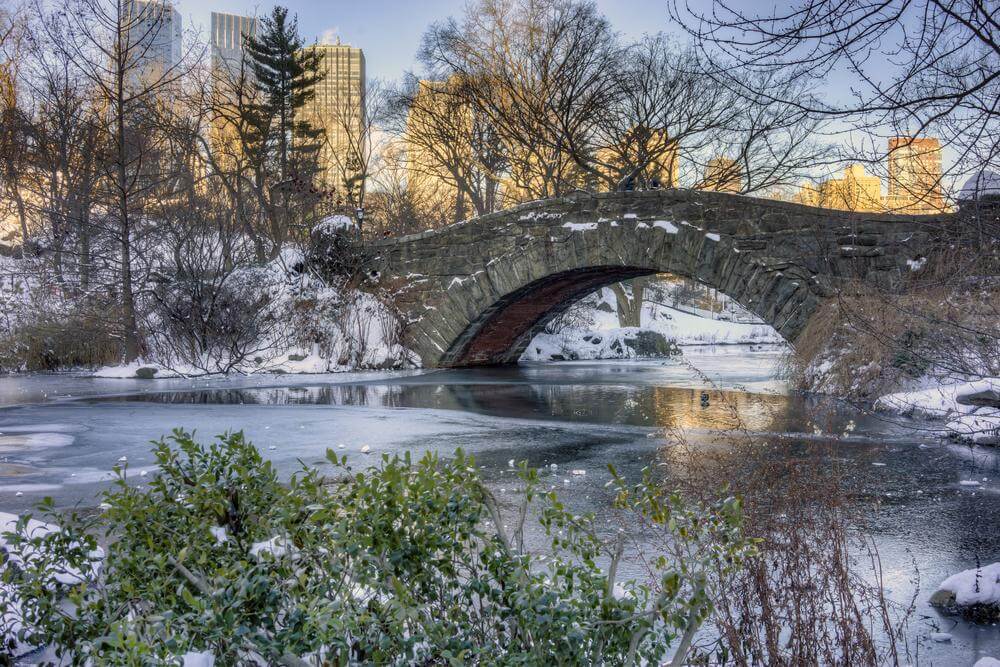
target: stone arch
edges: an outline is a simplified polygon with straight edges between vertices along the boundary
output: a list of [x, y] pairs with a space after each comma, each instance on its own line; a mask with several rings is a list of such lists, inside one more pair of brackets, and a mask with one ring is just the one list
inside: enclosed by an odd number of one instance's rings
[[535, 333], [577, 299], [602, 286], [642, 275], [668, 273], [699, 281], [722, 292], [767, 322], [793, 345], [819, 302], [832, 293], [831, 284], [847, 275], [890, 283], [905, 270], [906, 260], [926, 239], [926, 220], [915, 225], [912, 218], [853, 214], [721, 193], [669, 190], [652, 192], [617, 193], [540, 201], [434, 231], [381, 242], [377, 247], [384, 267], [382, 283], [394, 296], [407, 322], [405, 344], [417, 353], [426, 367], [515, 363]]

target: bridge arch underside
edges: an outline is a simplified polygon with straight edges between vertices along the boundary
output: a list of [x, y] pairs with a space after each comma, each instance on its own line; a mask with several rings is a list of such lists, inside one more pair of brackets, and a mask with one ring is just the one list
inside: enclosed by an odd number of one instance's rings
[[[517, 362], [533, 338], [544, 330], [545, 326], [568, 309], [573, 303], [602, 287], [633, 278], [661, 273], [683, 274], [651, 267], [610, 265], [574, 269], [556, 273], [534, 281], [499, 298], [470, 323], [439, 358], [432, 361], [433, 365], [447, 367], [460, 367], [513, 364]], [[789, 298], [799, 285], [795, 283], [790, 290], [779, 272], [763, 294], [746, 282], [741, 283], [744, 290], [741, 294], [707, 282], [760, 316], [779, 331], [788, 341], [793, 343], [800, 327], [798, 318], [788, 318]], [[772, 293], [773, 299], [754, 299]], [[803, 304], [793, 299], [796, 308]]]
[[504, 296], [482, 313], [480, 317], [469, 325], [440, 359], [438, 366], [472, 366], [516, 363], [532, 339], [552, 320], [564, 312], [576, 301], [602, 287], [625, 280], [655, 273], [656, 271], [635, 267], [603, 266], [561, 272], [533, 282]]

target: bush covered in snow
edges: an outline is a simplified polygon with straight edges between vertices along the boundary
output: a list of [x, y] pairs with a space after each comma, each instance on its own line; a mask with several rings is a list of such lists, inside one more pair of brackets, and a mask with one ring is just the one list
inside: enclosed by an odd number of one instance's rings
[[335, 276], [325, 279], [312, 272], [301, 251], [289, 244], [275, 259], [261, 264], [246, 257], [237, 262], [224, 261], [215, 243], [203, 239], [186, 242], [179, 258], [172, 262], [158, 261], [143, 279], [137, 309], [142, 346], [141, 358], [121, 366], [121, 334], [114, 302], [97, 291], [85, 293], [53, 283], [32, 258], [0, 258], [0, 371], [100, 368], [99, 376], [134, 377], [139, 370], [154, 377], [240, 372], [327, 372], [348, 369], [409, 367], [418, 364], [416, 357], [401, 345], [401, 323], [389, 301], [359, 287], [358, 282]]
[[100, 370], [101, 375], [133, 374], [137, 367], [158, 368], [157, 377], [178, 373], [192, 374], [243, 372], [328, 372], [346, 369], [407, 367], [416, 364], [416, 358], [400, 344], [401, 324], [391, 307], [372, 294], [350, 286], [343, 280], [328, 282], [313, 274], [299, 251], [288, 248], [268, 264], [238, 267], [219, 276], [173, 277], [156, 290], [158, 306], [151, 314], [158, 322], [148, 337], [149, 351], [146, 359], [123, 369], [111, 368]]
[[[650, 584], [615, 581], [618, 562], [628, 556], [597, 538], [591, 516], [573, 516], [552, 494], [540, 491], [538, 474], [522, 464], [519, 474], [523, 506], [509, 516], [480, 480], [473, 460], [458, 451], [451, 460], [384, 456], [377, 467], [359, 471], [329, 451], [332, 479], [309, 467], [281, 485], [273, 469], [239, 433], [206, 447], [179, 431], [155, 447], [160, 473], [145, 485], [134, 485], [123, 463], [116, 486], [105, 494], [101, 516], [65, 518], [46, 508], [54, 529], [31, 535], [27, 518], [5, 537], [9, 555], [26, 547], [42, 557], [9, 561], [2, 574], [0, 629], [12, 649], [44, 644], [71, 664], [180, 664], [183, 655], [213, 656], [219, 664], [579, 664], [659, 664], [677, 650], [682, 661], [699, 626], [711, 612], [715, 576], [724, 576], [749, 553], [739, 502], [729, 497], [710, 504], [687, 503], [649, 480], [632, 488], [619, 481], [617, 507], [662, 528], [685, 558], [645, 558], [656, 574]], [[53, 572], [91, 568], [98, 530], [108, 535], [102, 575], [97, 581], [68, 580], [52, 585]], [[543, 557], [524, 549], [524, 521], [537, 520], [552, 549]], [[611, 561], [606, 571], [596, 564], [605, 555]]]

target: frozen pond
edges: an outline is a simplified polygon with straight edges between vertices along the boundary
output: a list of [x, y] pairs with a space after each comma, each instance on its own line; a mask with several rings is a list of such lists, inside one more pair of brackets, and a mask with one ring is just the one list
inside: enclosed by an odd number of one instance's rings
[[[871, 505], [888, 588], [902, 600], [912, 593], [912, 564], [920, 568], [921, 604], [944, 576], [974, 566], [977, 553], [985, 563], [1000, 560], [1000, 477], [993, 452], [938, 443], [931, 435], [839, 403], [789, 394], [775, 373], [781, 350], [726, 348], [687, 348], [684, 361], [573, 362], [492, 369], [293, 377], [273, 376], [219, 380], [103, 380], [63, 376], [0, 378], [0, 511], [23, 511], [48, 494], [61, 506], [93, 505], [117, 458], [127, 455], [130, 471], [152, 470], [149, 442], [177, 427], [196, 430], [203, 438], [240, 428], [285, 475], [306, 464], [322, 464], [326, 448], [335, 448], [361, 463], [382, 452], [466, 449], [475, 454], [487, 480], [499, 490], [511, 483], [506, 461], [526, 459], [534, 466], [559, 466], [544, 473], [573, 508], [607, 514], [607, 462], [628, 476], [661, 459], [671, 430], [681, 428], [693, 446], [709, 446], [714, 435], [740, 422], [750, 431], [779, 439], [797, 457], [829, 457], [831, 441], [837, 458], [863, 491], [857, 495]], [[1000, 630], [959, 624], [922, 604], [910, 626], [916, 636], [938, 629], [954, 633], [952, 644], [921, 643], [918, 664], [970, 665], [981, 655], [1000, 657]], [[857, 426], [849, 438], [832, 439], [823, 433], [842, 433], [852, 420]], [[700, 394], [707, 387], [711, 398], [707, 408], [701, 405]], [[958, 484], [970, 478], [981, 482], [978, 488]], [[568, 469], [586, 469], [584, 476], [568, 476]], [[366, 444], [372, 449], [367, 458], [359, 450]]]

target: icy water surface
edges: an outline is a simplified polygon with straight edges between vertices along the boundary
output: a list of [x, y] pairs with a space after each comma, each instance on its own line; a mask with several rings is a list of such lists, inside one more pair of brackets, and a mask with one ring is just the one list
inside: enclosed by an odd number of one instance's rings
[[[921, 605], [910, 627], [917, 639], [937, 629], [955, 634], [950, 645], [919, 641], [917, 664], [970, 665], [983, 655], [1000, 656], [1000, 629], [969, 626], [938, 614], [923, 602], [946, 575], [974, 566], [977, 553], [984, 562], [1000, 561], [1000, 473], [993, 452], [939, 443], [933, 434], [837, 403], [789, 394], [775, 375], [781, 351], [731, 347], [688, 349], [685, 362], [580, 362], [409, 374], [360, 374], [286, 378], [277, 376], [194, 382], [186, 380], [101, 380], [61, 376], [0, 378], [0, 443], [0, 511], [24, 510], [48, 494], [61, 506], [94, 505], [118, 458], [126, 455], [130, 471], [153, 470], [148, 443], [180, 425], [205, 437], [242, 428], [286, 476], [305, 463], [321, 465], [328, 447], [365, 463], [381, 452], [436, 450], [446, 454], [459, 447], [475, 454], [487, 480], [504, 499], [515, 484], [506, 462], [514, 458], [545, 469], [544, 477], [576, 511], [595, 511], [599, 520], [608, 516], [608, 462], [630, 477], [651, 464], [684, 465], [669, 448], [673, 434], [681, 431], [689, 442], [688, 457], [738, 424], [783, 444], [780, 452], [826, 465], [831, 456], [848, 469], [858, 489], [857, 502], [871, 505], [888, 588], [898, 600], [912, 596], [914, 563], [919, 568]], [[359, 452], [367, 444], [372, 450], [367, 457]], [[851, 436], [831, 438], [852, 428]], [[979, 487], [959, 484], [974, 479]]]

